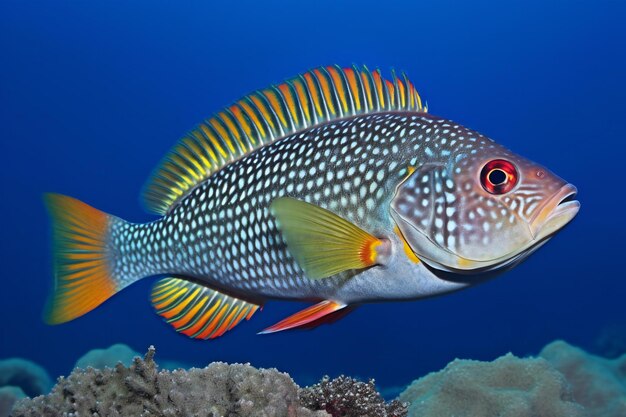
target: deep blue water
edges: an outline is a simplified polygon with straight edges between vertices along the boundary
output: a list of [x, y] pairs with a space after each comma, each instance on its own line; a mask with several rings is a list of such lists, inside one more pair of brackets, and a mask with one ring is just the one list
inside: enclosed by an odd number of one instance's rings
[[[608, 326], [626, 326], [624, 255], [626, 193], [624, 189], [626, 97], [626, 3], [618, 1], [438, 1], [374, 2], [323, 1], [287, 6], [285, 2], [178, 2], [148, 1], [30, 2], [5, 0], [0, 3], [0, 111], [1, 199], [0, 357], [21, 356], [40, 362], [54, 375], [67, 374], [77, 358], [89, 349], [122, 342], [141, 352], [153, 343], [160, 357], [200, 366], [214, 360], [245, 362], [288, 371], [301, 382], [341, 373], [375, 378], [384, 386], [401, 385], [456, 358], [490, 359], [510, 351], [520, 355], [533, 354], [557, 337], [591, 350], [598, 350], [597, 338]], [[542, 163], [578, 187], [582, 208], [575, 221], [522, 265], [493, 281], [455, 294], [425, 301], [364, 306], [337, 323], [312, 330], [257, 337], [256, 332], [305, 306], [300, 303], [274, 302], [219, 340], [199, 342], [177, 335], [154, 314], [147, 298], [153, 279], [138, 282], [86, 316], [65, 325], [45, 326], [40, 315], [51, 284], [50, 231], [41, 193], [52, 191], [67, 194], [128, 220], [142, 222], [154, 219], [140, 209], [139, 192], [154, 166], [182, 134], [204, 118], [247, 93], [316, 66], [334, 63], [406, 71], [429, 104], [431, 112], [478, 130], [523, 155]]]

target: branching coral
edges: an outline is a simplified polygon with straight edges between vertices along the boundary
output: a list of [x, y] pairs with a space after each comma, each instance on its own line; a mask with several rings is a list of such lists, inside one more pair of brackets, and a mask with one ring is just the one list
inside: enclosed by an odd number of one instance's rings
[[344, 376], [331, 380], [327, 375], [319, 383], [309, 387], [301, 389], [299, 395], [301, 403], [308, 408], [315, 410], [323, 410], [335, 417], [404, 417], [407, 413], [407, 405], [394, 400], [386, 404], [376, 388], [373, 379], [366, 383]]
[[[119, 363], [112, 369], [75, 369], [69, 377], [60, 379], [49, 395], [19, 401], [11, 414], [15, 417], [63, 416], [116, 417], [125, 416], [152, 417], [393, 417], [413, 416], [418, 417], [590, 417], [626, 417], [626, 355], [612, 360], [596, 357], [563, 342], [555, 342], [545, 347], [538, 358], [518, 358], [509, 354], [490, 362], [454, 360], [445, 369], [418, 379], [402, 393], [399, 399], [410, 404], [393, 401], [386, 403], [375, 387], [373, 380], [363, 382], [344, 376], [331, 380], [327, 377], [311, 387], [300, 389], [288, 375], [273, 369], [255, 369], [249, 365], [214, 363], [203, 369], [159, 371], [154, 361], [154, 348], [150, 349], [143, 360], [136, 357], [129, 368]], [[25, 381], [37, 381], [42, 371], [25, 365], [28, 361], [10, 360], [1, 363], [0, 381], [16, 383], [16, 375], [26, 375]], [[5, 389], [0, 391], [0, 416], [15, 400], [24, 394], [19, 390]], [[47, 384], [44, 377], [43, 383], [26, 384], [27, 389], [40, 394]], [[16, 371], [25, 368], [31, 370], [25, 374]]]
[[168, 371], [159, 371], [153, 359], [155, 349], [151, 347], [144, 359], [136, 358], [129, 368], [119, 364], [113, 369], [98, 370], [91, 368], [84, 370], [75, 370], [68, 378], [60, 378], [50, 395], [19, 401], [13, 412], [13, 417], [26, 417], [68, 415], [98, 417], [117, 417], [126, 416], [149, 417], [153, 416], [166, 417], [182, 416], [189, 417], [217, 417], [226, 416], [249, 417], [324, 417], [325, 413], [313, 412], [301, 406], [298, 400], [298, 387], [288, 375], [275, 370], [255, 369], [249, 365], [214, 363], [203, 369]]

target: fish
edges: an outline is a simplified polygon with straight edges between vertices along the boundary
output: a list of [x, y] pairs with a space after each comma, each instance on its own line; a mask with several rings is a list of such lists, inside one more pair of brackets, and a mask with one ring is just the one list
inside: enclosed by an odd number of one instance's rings
[[64, 323], [86, 314], [126, 287], [143, 278], [157, 277], [149, 297], [156, 313], [180, 334], [203, 340], [219, 337], [256, 313], [270, 300], [310, 301], [310, 306], [259, 332], [263, 334], [297, 328], [310, 328], [337, 320], [357, 307], [370, 303], [416, 300], [454, 292], [483, 282], [519, 264], [571, 221], [580, 209], [576, 188], [544, 167], [513, 152], [484, 135], [452, 121], [430, 114], [418, 91], [405, 75], [384, 78], [380, 70], [371, 71], [366, 66], [326, 66], [312, 69], [279, 84], [249, 94], [204, 121], [183, 136], [155, 170], [142, 193], [146, 209], [160, 217], [144, 224], [132, 223], [96, 209], [72, 197], [52, 193], [44, 195], [53, 229], [54, 286], [44, 311], [44, 319], [51, 324]]

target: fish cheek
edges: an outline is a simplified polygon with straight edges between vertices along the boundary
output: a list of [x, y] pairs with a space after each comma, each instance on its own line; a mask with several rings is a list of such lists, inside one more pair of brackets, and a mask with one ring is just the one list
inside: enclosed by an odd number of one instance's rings
[[408, 244], [410, 248], [416, 255], [418, 259], [432, 266], [439, 267], [436, 265], [446, 265], [450, 266], [456, 264], [456, 258], [453, 254], [446, 251], [433, 242], [421, 231], [414, 227], [412, 221], [404, 217], [392, 208], [391, 213], [393, 219], [403, 238]]
[[437, 164], [427, 164], [413, 170], [410, 174], [397, 188], [391, 203], [391, 215], [404, 238], [418, 257], [428, 263], [456, 267], [458, 260], [456, 256], [445, 248], [443, 244], [445, 239], [442, 230], [445, 223], [446, 203], [453, 188], [452, 180], [447, 177], [447, 172], [444, 166]]

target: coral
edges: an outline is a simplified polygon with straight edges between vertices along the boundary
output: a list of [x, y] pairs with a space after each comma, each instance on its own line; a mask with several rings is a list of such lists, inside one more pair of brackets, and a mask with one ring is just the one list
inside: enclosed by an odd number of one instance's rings
[[407, 413], [407, 405], [394, 400], [386, 403], [375, 387], [373, 378], [367, 383], [361, 382], [349, 377], [341, 376], [332, 380], [326, 375], [319, 383], [309, 387], [301, 389], [299, 395], [301, 403], [309, 409], [318, 410], [324, 410], [334, 417], [404, 417]]
[[606, 359], [589, 354], [562, 341], [556, 341], [546, 346], [539, 355], [552, 364], [552, 366], [562, 373], [572, 386], [573, 398], [586, 408], [590, 415], [606, 417], [621, 417], [626, 416], [626, 354], [616, 359]]
[[26, 397], [26, 395], [21, 388], [13, 386], [6, 386], [0, 388], [0, 417], [8, 417], [15, 402], [19, 399]]
[[418, 417], [476, 417], [579, 417], [586, 416], [584, 408], [574, 401], [569, 385], [563, 376], [544, 359], [536, 358], [521, 359], [509, 354], [490, 362], [484, 362], [458, 359], [452, 362], [443, 370], [426, 376], [413, 382], [400, 396], [400, 401], [410, 401], [409, 416]]
[[[129, 367], [118, 361], [136, 353], [124, 345], [115, 345], [105, 350], [92, 351], [76, 364], [81, 367], [89, 365], [87, 369], [76, 369], [66, 378], [61, 377], [49, 395], [18, 400], [12, 413], [12, 417], [63, 416], [117, 417], [121, 416], [250, 417], [429, 417], [626, 417], [626, 355], [616, 359], [605, 359], [589, 354], [558, 340], [546, 346], [538, 358], [518, 358], [509, 354], [490, 362], [455, 360], [444, 369], [415, 381], [396, 400], [386, 403], [375, 387], [373, 379], [364, 383], [344, 375], [332, 380], [326, 377], [311, 387], [299, 388], [288, 375], [273, 369], [256, 369], [249, 365], [214, 363], [203, 369], [159, 370], [154, 360], [154, 349], [150, 348], [144, 359], [135, 357]], [[0, 362], [0, 384], [12, 384], [23, 388], [9, 387], [0, 388], [0, 417], [5, 417], [15, 400], [30, 393], [39, 394], [47, 391], [49, 380], [45, 371], [28, 361], [12, 359]]]
[[104, 369], [105, 367], [114, 368], [120, 361], [123, 365], [128, 366], [132, 363], [134, 357], [141, 355], [124, 344], [115, 344], [106, 349], [94, 349], [85, 354], [76, 362], [75, 367], [84, 369], [90, 367], [97, 369]]
[[141, 417], [157, 416], [168, 417], [180, 416], [197, 417], [235, 416], [242, 417], [325, 417], [327, 413], [311, 411], [301, 406], [298, 400], [298, 387], [288, 375], [275, 370], [255, 369], [249, 365], [214, 363], [203, 369], [168, 371], [159, 371], [153, 359], [155, 350], [151, 347], [143, 360], [137, 357], [129, 368], [119, 364], [113, 369], [98, 370], [91, 368], [84, 370], [77, 369], [67, 378], [61, 377], [49, 395], [18, 401], [12, 415], [16, 417], [55, 415], [68, 415], [98, 417], [136, 416]]
[[34, 396], [43, 394], [48, 392], [51, 386], [51, 380], [46, 371], [41, 367], [33, 362], [23, 359], [15, 358], [0, 360], [0, 387], [9, 386], [19, 387], [27, 396]]

